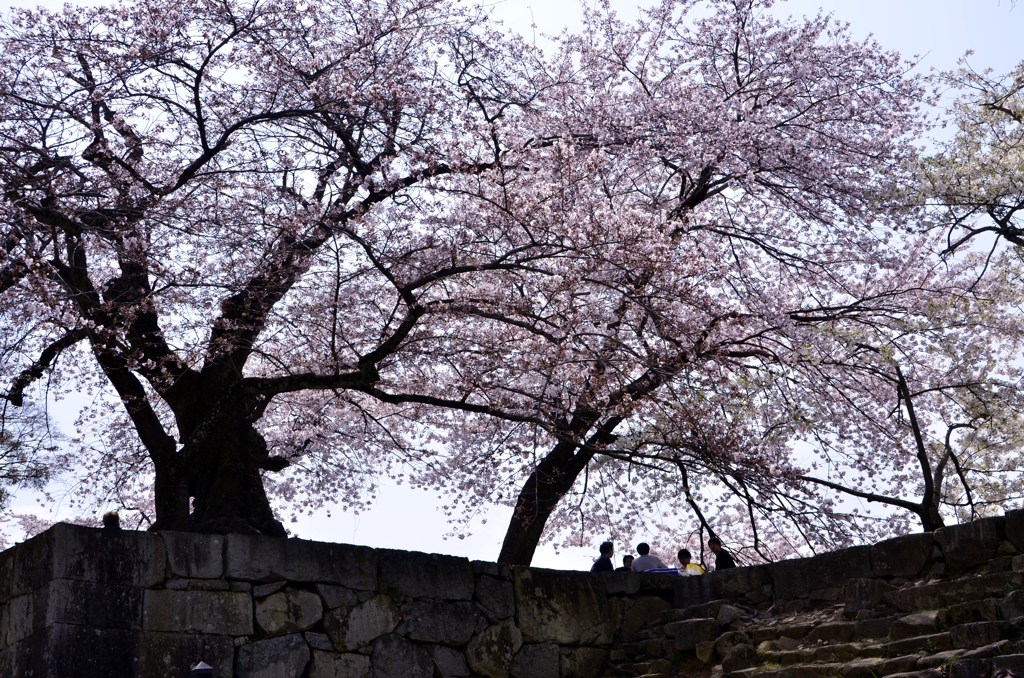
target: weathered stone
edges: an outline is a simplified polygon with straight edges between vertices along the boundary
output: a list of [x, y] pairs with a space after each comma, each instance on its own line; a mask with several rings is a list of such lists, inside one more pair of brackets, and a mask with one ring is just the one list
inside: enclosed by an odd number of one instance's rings
[[[993, 573], [1004, 572], [1012, 570], [1013, 556], [999, 556], [989, 560], [987, 566], [987, 571]], [[1007, 544], [1009, 542], [1004, 541], [1003, 544]]]
[[859, 620], [855, 622], [855, 637], [865, 639], [882, 638], [886, 637], [890, 634], [892, 625], [897, 617], [884, 617], [886, 618], [869, 619]]
[[659, 597], [651, 596], [644, 596], [633, 600], [625, 610], [619, 636], [631, 641], [641, 629], [656, 619], [670, 607], [667, 601]]
[[749, 592], [771, 583], [771, 579], [767, 566], [755, 566], [732, 568], [714, 572], [708, 575], [712, 580], [714, 590], [717, 595], [728, 598], [737, 598], [745, 595]]
[[512, 569], [517, 605], [517, 617], [524, 640], [531, 643], [546, 643], [596, 645], [610, 644], [618, 627], [619, 618], [612, 615], [608, 598], [605, 594], [600, 578], [590, 574], [517, 567]]
[[791, 652], [798, 650], [801, 645], [800, 641], [789, 636], [782, 635], [778, 637], [777, 642], [779, 647], [782, 651]]
[[942, 626], [938, 610], [902, 616], [892, 623], [891, 631], [893, 638], [897, 640], [916, 636], [927, 635], [939, 632]]
[[714, 584], [712, 577], [706, 576], [677, 577], [674, 582], [673, 595], [675, 608], [685, 608], [710, 602], [720, 597], [714, 590]]
[[1009, 510], [1005, 512], [1004, 521], [1004, 528], [1005, 536], [1020, 552], [1024, 552], [1024, 509]]
[[511, 620], [505, 620], [499, 623], [488, 627], [472, 639], [466, 650], [466, 658], [472, 671], [491, 678], [505, 678], [509, 675], [514, 657], [523, 645], [523, 635]]
[[769, 583], [749, 591], [745, 594], [747, 599], [754, 604], [759, 604], [771, 600], [773, 593], [773, 585]]
[[715, 649], [718, 656], [723, 657], [727, 656], [736, 646], [748, 644], [750, 639], [745, 633], [732, 631], [725, 633], [718, 637], [715, 641]]
[[948, 678], [987, 678], [989, 670], [985, 661], [977, 659], [961, 659], [950, 664], [948, 671]]
[[947, 666], [955, 660], [960, 658], [963, 650], [956, 649], [923, 656], [919, 658], [915, 666], [918, 670], [932, 668], [937, 668]]
[[171, 573], [176, 577], [211, 579], [220, 579], [224, 574], [223, 557], [224, 537], [220, 535], [176, 532], [159, 532], [164, 543]]
[[674, 638], [674, 648], [681, 651], [695, 650], [697, 643], [715, 640], [719, 634], [720, 627], [716, 619], [694, 619], [670, 623], [664, 627], [665, 635]]
[[886, 660], [876, 657], [869, 658], [857, 659], [844, 664], [841, 670], [841, 675], [845, 678], [874, 678], [880, 674], [879, 669]]
[[515, 611], [513, 588], [511, 581], [496, 578], [486, 575], [481, 575], [476, 578], [475, 591], [476, 599], [486, 613], [495, 619], [499, 620], [508, 618], [514, 615]]
[[871, 556], [872, 570], [875, 577], [902, 577], [913, 578], [922, 574], [930, 562], [934, 539], [931, 532], [901, 536], [880, 542], [871, 547]]
[[215, 675], [230, 675], [233, 668], [235, 649], [233, 639], [229, 636], [204, 635], [148, 632], [141, 634], [138, 653], [138, 667], [133, 675], [149, 678], [179, 678], [183, 675], [183, 669], [202, 661], [213, 667]]
[[13, 596], [13, 590], [16, 549], [12, 548], [0, 553], [0, 605], [5, 604], [11, 600]]
[[600, 674], [607, 657], [607, 651], [589, 647], [576, 647], [560, 658], [560, 670], [562, 678], [596, 678]]
[[717, 619], [721, 626], [726, 626], [742, 618], [746, 613], [746, 611], [735, 606], [729, 605], [721, 605]]
[[288, 582], [284, 581], [279, 581], [256, 585], [252, 589], [252, 596], [257, 599], [265, 597], [275, 593], [286, 586]]
[[30, 595], [20, 597], [11, 602], [12, 615], [9, 621], [11, 638], [10, 642], [15, 642], [35, 631], [55, 623], [64, 623], [137, 630], [141, 628], [143, 603], [143, 592], [140, 588], [61, 579], [52, 581]]
[[695, 652], [697, 657], [703, 664], [713, 664], [718, 656], [715, 647], [715, 643], [711, 641], [705, 641], [696, 645]]
[[232, 534], [226, 537], [225, 556], [225, 570], [227, 578], [266, 582], [285, 580], [296, 582], [317, 582], [342, 585], [351, 589], [370, 591], [376, 589], [377, 551], [367, 547], [260, 536]]
[[890, 656], [901, 656], [922, 650], [926, 650], [930, 652], [941, 651], [952, 649], [953, 645], [950, 634], [946, 632], [923, 636], [919, 636], [891, 642], [886, 644], [886, 648]]
[[559, 678], [560, 666], [560, 654], [558, 646], [553, 644], [527, 644], [522, 646], [513, 661], [511, 669], [511, 678]]
[[442, 601], [437, 603], [415, 602], [404, 604], [401, 609], [404, 621], [401, 633], [413, 640], [452, 646], [462, 645], [469, 641], [481, 620], [482, 616], [477, 606], [468, 602], [452, 602]]
[[393, 631], [401, 620], [401, 613], [390, 597], [383, 595], [379, 595], [353, 608], [339, 608], [327, 612], [324, 616], [324, 629], [336, 650], [340, 652], [349, 652], [369, 644], [378, 638]]
[[299, 678], [304, 674], [311, 655], [310, 650], [300, 633], [245, 644], [238, 649], [235, 664], [235, 673], [238, 678]]
[[[979, 601], [971, 601], [950, 606], [946, 611], [944, 622], [949, 625], [953, 625], [983, 621], [996, 621], [1003, 618], [1001, 610], [1001, 601], [995, 598], [987, 598]], [[1009, 615], [1008, 619], [1017, 615]]]
[[150, 631], [208, 633], [218, 635], [245, 636], [253, 634], [253, 619], [251, 599], [247, 593], [192, 591], [148, 590], [144, 593], [143, 613], [143, 630]]
[[354, 653], [336, 653], [312, 649], [312, 663], [308, 678], [370, 678], [370, 657]]
[[303, 636], [310, 648], [316, 650], [320, 650], [328, 652], [333, 652], [334, 648], [329, 638], [326, 634], [313, 632], [305, 632]]
[[460, 652], [454, 649], [448, 647], [435, 645], [430, 646], [428, 650], [436, 668], [436, 672], [443, 678], [452, 678], [470, 676], [470, 672], [466, 663], [464, 655]]
[[510, 579], [510, 570], [507, 564], [484, 561], [471, 561], [471, 565], [474, 575], [478, 575], [485, 574], [497, 578]]
[[821, 624], [810, 631], [807, 637], [809, 641], [816, 641], [820, 640], [827, 643], [843, 642], [847, 642], [853, 638], [855, 631], [855, 622], [835, 621]]
[[164, 580], [166, 565], [166, 555], [162, 539], [156, 533], [128, 531], [114, 532], [60, 523], [43, 533], [19, 545], [16, 549], [11, 594], [16, 595], [38, 590], [54, 579], [67, 579], [145, 588], [155, 586]]
[[474, 582], [472, 568], [468, 559], [451, 556], [389, 550], [380, 550], [380, 591], [389, 595], [448, 600], [470, 600], [474, 592]]
[[893, 586], [877, 579], [851, 579], [846, 586], [846, 595], [845, 610], [849, 612], [856, 612], [867, 609], [873, 609], [883, 602], [887, 593], [896, 590]]
[[296, 590], [271, 595], [256, 603], [255, 610], [256, 624], [266, 636], [274, 636], [306, 631], [318, 624], [324, 614], [320, 597], [311, 592]]
[[729, 673], [751, 667], [759, 663], [759, 658], [754, 647], [748, 644], [742, 644], [734, 646], [724, 657], [721, 664], [724, 672]]
[[351, 607], [359, 603], [356, 592], [344, 587], [325, 584], [317, 584], [316, 589], [322, 599], [325, 609], [332, 609], [340, 607]]
[[1003, 619], [1013, 619], [1019, 617], [1024, 616], [1024, 590], [1016, 590], [1009, 593], [1000, 604], [1000, 610]]
[[774, 586], [775, 601], [790, 600], [808, 597], [812, 589], [821, 589], [843, 587], [848, 580], [858, 578], [871, 578], [870, 546], [857, 546], [834, 552], [821, 554], [814, 557], [779, 561], [768, 566]]
[[371, 660], [371, 677], [376, 678], [391, 678], [400, 676], [404, 678], [432, 678], [434, 670], [434, 665], [427, 651], [423, 648], [395, 634], [389, 634], [375, 640], [372, 647]]
[[802, 623], [780, 624], [777, 628], [777, 632], [779, 636], [784, 636], [795, 639], [800, 639], [805, 637], [815, 626], [816, 624], [804, 622]]
[[989, 659], [994, 657], [1012, 653], [1012, 642], [1008, 640], [1002, 640], [963, 653], [963, 659]]
[[16, 677], [43, 676], [85, 678], [105, 678], [134, 675], [140, 633], [122, 629], [107, 629], [71, 624], [54, 624], [33, 635], [19, 644], [4, 651], [9, 661], [10, 672], [2, 675]]
[[954, 572], [983, 564], [995, 556], [997, 550], [1005, 535], [1005, 521], [1002, 516], [979, 519], [971, 522], [939, 529], [934, 532], [934, 541], [940, 546], [946, 566]]
[[951, 628], [949, 632], [954, 646], [960, 648], [970, 648], [979, 647], [1005, 639], [1010, 629], [1010, 625], [1006, 622], [997, 621], [995, 622], [978, 622], [958, 625]]
[[604, 572], [599, 575], [604, 582], [607, 593], [612, 595], [619, 594], [632, 596], [640, 592], [642, 581], [644, 580], [643, 573], [628, 571], [616, 571], [614, 572]]

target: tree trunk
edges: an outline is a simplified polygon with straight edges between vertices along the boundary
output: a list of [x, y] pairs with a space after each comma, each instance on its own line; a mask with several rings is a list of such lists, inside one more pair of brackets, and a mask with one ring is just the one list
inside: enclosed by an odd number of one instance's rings
[[225, 534], [230, 533], [264, 534], [270, 536], [286, 536], [283, 526], [274, 516], [264, 488], [260, 471], [267, 461], [267, 445], [261, 434], [255, 429], [249, 415], [251, 408], [239, 403], [225, 407], [184, 454], [189, 461], [188, 486], [189, 494], [193, 498], [191, 520], [194, 531]]
[[594, 455], [593, 451], [578, 450], [575, 444], [562, 442], [555, 445], [531, 474], [521, 490], [500, 551], [498, 562], [513, 565], [529, 566], [547, 522], [561, 498], [568, 492]]

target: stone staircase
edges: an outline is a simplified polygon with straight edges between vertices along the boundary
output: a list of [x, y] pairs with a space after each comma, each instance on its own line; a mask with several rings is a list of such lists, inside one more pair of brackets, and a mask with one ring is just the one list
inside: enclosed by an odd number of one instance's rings
[[1024, 678], [1024, 558], [1006, 541], [997, 556], [955, 575], [945, 574], [945, 567], [934, 567], [921, 578], [851, 579], [845, 585], [845, 601], [781, 601], [754, 604], [749, 601], [726, 598], [666, 611], [633, 638], [612, 650], [604, 675], [655, 678], [885, 678], [989, 678], [1004, 669]]

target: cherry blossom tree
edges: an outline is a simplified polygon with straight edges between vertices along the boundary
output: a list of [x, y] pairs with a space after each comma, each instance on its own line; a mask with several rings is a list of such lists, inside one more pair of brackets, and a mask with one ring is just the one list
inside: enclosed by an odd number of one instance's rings
[[[37, 399], [44, 374], [53, 388], [96, 392], [63, 465], [98, 479], [92, 487], [152, 515], [154, 528], [284, 534], [267, 497], [304, 508], [335, 499], [357, 506], [376, 474], [411, 472], [412, 482], [454, 492], [464, 509], [495, 501], [514, 506], [501, 560], [528, 564], [541, 537], [625, 503], [641, 511], [643, 497], [627, 487], [634, 471], [656, 488], [668, 469], [684, 487], [685, 506], [699, 511], [704, 478], [721, 480], [753, 516], [783, 513], [826, 531], [841, 519], [797, 493], [803, 469], [790, 446], [844, 402], [824, 385], [870, 373], [897, 343], [907, 373], [939, 372], [924, 343], [939, 300], [969, 303], [974, 261], [951, 266], [935, 260], [929, 238], [900, 235], [900, 193], [922, 124], [919, 86], [896, 55], [854, 39], [828, 17], [779, 22], [766, 13], [770, 1], [665, 1], [628, 26], [605, 6], [588, 14], [581, 35], [565, 34], [550, 57], [499, 30], [483, 12], [437, 0], [234, 2], [147, 0], [105, 8], [11, 13], [5, 26], [0, 71], [0, 180], [3, 184], [2, 325], [19, 338], [0, 372], [12, 407]], [[882, 438], [874, 438], [857, 461], [899, 459]]]

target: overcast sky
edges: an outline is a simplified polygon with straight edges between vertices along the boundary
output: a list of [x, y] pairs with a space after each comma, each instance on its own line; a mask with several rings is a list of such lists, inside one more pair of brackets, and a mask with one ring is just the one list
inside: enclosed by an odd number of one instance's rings
[[[975, 51], [969, 62], [976, 69], [992, 68], [1000, 72], [1008, 70], [1024, 59], [1024, 3], [1015, 9], [1008, 0], [794, 0], [776, 3], [776, 15], [814, 15], [820, 10], [834, 14], [836, 18], [850, 23], [851, 30], [857, 38], [872, 34], [886, 48], [897, 50], [907, 58], [920, 57], [919, 71], [952, 69], [967, 50]], [[433, 494], [387, 484], [382, 487], [376, 509], [357, 518], [337, 507], [329, 519], [324, 512], [288, 525], [293, 534], [305, 538], [462, 555], [490, 561], [496, 558], [511, 510], [503, 508], [480, 517], [487, 523], [476, 522], [467, 538], [442, 540], [449, 528]], [[580, 6], [568, 1], [506, 0], [492, 4], [494, 14], [510, 27], [531, 37], [535, 23], [538, 45], [544, 41], [540, 34], [557, 34], [564, 27], [576, 28]], [[587, 569], [596, 553], [596, 544], [557, 553], [551, 547], [541, 547], [533, 563], [538, 566], [565, 569]], [[637, 15], [635, 1], [612, 0], [624, 18]], [[13, 509], [36, 512], [33, 495], [21, 495]], [[7, 4], [30, 6], [41, 4], [57, 9], [62, 3], [16, 2]], [[622, 545], [616, 543], [616, 555], [623, 553]], [[665, 553], [673, 545], [665, 543]]]

